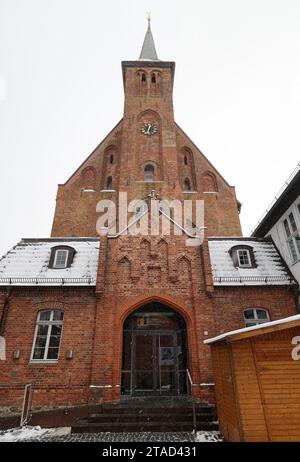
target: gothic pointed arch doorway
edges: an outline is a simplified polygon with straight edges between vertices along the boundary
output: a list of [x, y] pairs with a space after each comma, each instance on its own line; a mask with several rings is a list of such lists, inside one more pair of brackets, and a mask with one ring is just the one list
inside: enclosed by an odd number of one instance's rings
[[125, 319], [123, 330], [122, 378], [121, 389], [122, 395], [141, 396], [153, 396], [182, 395], [186, 394], [186, 375], [188, 354], [186, 324], [182, 316], [162, 303], [152, 302], [138, 309]]

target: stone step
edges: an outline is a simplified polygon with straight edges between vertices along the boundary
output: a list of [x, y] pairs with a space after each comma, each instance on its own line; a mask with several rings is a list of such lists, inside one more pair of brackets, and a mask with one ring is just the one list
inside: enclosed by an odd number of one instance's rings
[[[112, 423], [119, 422], [123, 423], [132, 422], [171, 422], [182, 422], [184, 421], [189, 422], [193, 422], [193, 414], [191, 411], [190, 413], [176, 414], [171, 413], [151, 414], [146, 413], [134, 414], [126, 414], [122, 413], [106, 414], [107, 413], [99, 414], [92, 414], [84, 419], [80, 419], [80, 422], [99, 423]], [[212, 422], [216, 420], [215, 415], [208, 414], [202, 413], [197, 413], [196, 416], [197, 421], [204, 422]]]
[[[138, 407], [134, 408], [130, 407], [108, 406], [102, 406], [97, 413], [91, 415], [98, 415], [103, 413], [108, 414], [142, 414], [161, 414], [165, 413], [172, 414], [185, 414], [193, 412], [193, 406], [177, 407]], [[196, 405], [195, 409], [197, 413], [212, 415], [215, 415], [215, 406], [210, 406]]]
[[[73, 426], [71, 432], [74, 433], [91, 433], [114, 432], [122, 433], [123, 432], [187, 432], [193, 430], [193, 424], [190, 422], [166, 422], [162, 423], [154, 422], [143, 422], [139, 423], [135, 422], [111, 423], [91, 423], [87, 422], [83, 423], [79, 422]], [[218, 424], [215, 422], [197, 422], [197, 431], [218, 431]]]
[[[193, 406], [188, 402], [173, 406], [161, 400], [141, 401], [142, 406], [138, 407], [135, 399], [131, 406], [124, 406], [124, 403], [114, 404], [104, 404], [95, 412], [91, 412], [79, 419], [72, 427], [72, 433], [124, 432], [177, 432], [192, 431], [194, 426], [193, 410]], [[195, 408], [197, 425], [197, 429], [205, 431], [209, 431], [218, 430], [218, 427], [215, 406], [199, 403], [195, 403]]]

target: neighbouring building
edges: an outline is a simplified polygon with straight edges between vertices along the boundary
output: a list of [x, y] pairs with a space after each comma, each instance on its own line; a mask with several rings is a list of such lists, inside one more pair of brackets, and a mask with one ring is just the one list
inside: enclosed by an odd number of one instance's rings
[[[65, 183], [59, 186], [51, 238], [23, 239], [0, 260], [0, 334], [6, 341], [6, 360], [0, 362], [0, 406], [21, 408], [25, 384], [34, 384], [33, 405], [48, 407], [115, 401], [134, 396], [178, 396], [187, 394], [187, 377], [192, 376], [195, 398], [214, 403], [214, 389], [210, 348], [202, 341], [227, 331], [295, 315], [297, 284], [269, 238], [242, 238], [239, 216], [239, 206], [235, 191], [175, 122], [172, 97], [175, 62], [158, 60], [149, 23], [140, 58], [134, 61], [122, 61], [125, 101], [123, 118]], [[204, 201], [205, 230], [203, 243], [199, 246], [186, 246], [187, 232], [184, 227], [182, 234], [132, 235], [124, 231], [98, 236], [95, 225], [99, 217], [97, 205], [102, 198], [118, 202], [118, 192], [127, 192], [128, 200], [139, 199], [198, 200]], [[180, 228], [173, 215], [166, 215], [172, 230]], [[135, 216], [144, 216], [147, 210], [139, 210]]]
[[254, 236], [260, 238], [270, 236], [274, 242], [284, 260], [297, 281], [300, 283], [300, 162], [291, 175], [285, 183], [264, 215], [259, 222], [252, 234]]

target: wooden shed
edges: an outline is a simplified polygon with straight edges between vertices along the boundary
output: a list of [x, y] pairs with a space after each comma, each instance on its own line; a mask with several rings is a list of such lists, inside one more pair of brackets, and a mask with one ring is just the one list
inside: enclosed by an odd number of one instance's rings
[[220, 425], [220, 430], [228, 441], [245, 441], [249, 442], [260, 441], [300, 441], [300, 314], [281, 320], [267, 323], [227, 333], [205, 341], [211, 346], [217, 405], [217, 409]]

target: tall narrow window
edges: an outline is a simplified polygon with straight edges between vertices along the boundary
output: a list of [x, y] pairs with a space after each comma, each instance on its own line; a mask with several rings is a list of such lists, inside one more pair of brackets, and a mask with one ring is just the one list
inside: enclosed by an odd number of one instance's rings
[[154, 72], [151, 76], [151, 83], [157, 84], [156, 83], [156, 76]]
[[154, 175], [154, 169], [153, 165], [149, 164], [148, 163], [145, 167], [144, 172], [144, 180], [149, 182], [153, 181]]
[[144, 83], [146, 82], [146, 75], [147, 74], [143, 73], [141, 75], [141, 82]]
[[113, 164], [114, 160], [114, 156], [112, 155], [110, 155], [110, 164]]
[[48, 310], [39, 312], [37, 320], [33, 346], [31, 360], [34, 361], [56, 361], [59, 356], [59, 352], [63, 322], [64, 313], [60, 310]]
[[60, 249], [55, 251], [55, 255], [54, 259], [53, 268], [60, 269], [66, 268], [67, 266], [69, 251], [65, 249]]
[[184, 181], [184, 191], [191, 191], [191, 187], [190, 180], [189, 178], [185, 178]]
[[300, 240], [299, 233], [295, 219], [294, 214], [291, 212], [288, 216], [283, 222], [283, 224], [287, 240], [287, 242], [292, 258], [293, 261], [297, 261], [300, 257]]
[[188, 160], [186, 154], [184, 157], [184, 165], [188, 165]]
[[250, 327], [268, 322], [270, 319], [268, 310], [264, 309], [260, 309], [254, 308], [255, 309], [250, 309], [244, 310], [244, 315], [245, 325], [246, 327]]
[[110, 175], [107, 179], [107, 183], [106, 186], [107, 190], [112, 190], [112, 178]]

